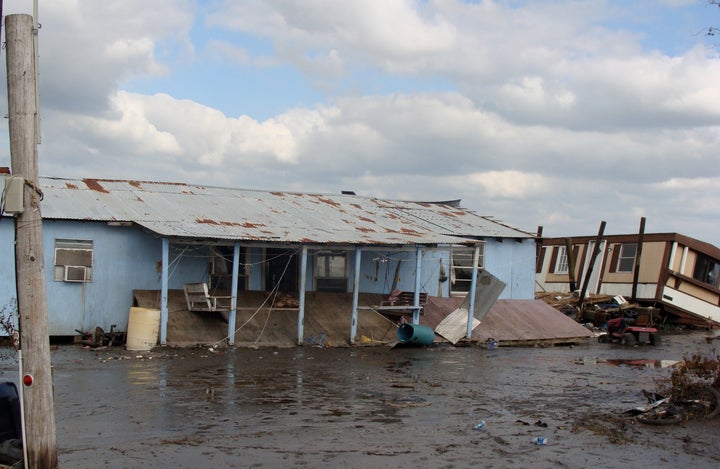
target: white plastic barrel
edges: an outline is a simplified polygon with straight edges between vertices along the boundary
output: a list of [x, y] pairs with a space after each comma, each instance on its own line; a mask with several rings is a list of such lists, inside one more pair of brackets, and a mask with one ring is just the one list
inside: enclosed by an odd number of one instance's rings
[[126, 339], [126, 349], [136, 351], [149, 351], [157, 344], [159, 335], [161, 314], [161, 310], [137, 307], [130, 307]]

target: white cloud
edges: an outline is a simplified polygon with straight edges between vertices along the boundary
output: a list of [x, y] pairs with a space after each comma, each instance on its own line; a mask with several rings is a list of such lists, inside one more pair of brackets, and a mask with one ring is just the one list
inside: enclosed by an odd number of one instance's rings
[[548, 182], [541, 174], [524, 173], [517, 171], [489, 171], [491, 172], [469, 174], [467, 177], [469, 183], [481, 186], [485, 195], [489, 197], [499, 197], [517, 199], [539, 196], [543, 190], [547, 186]]
[[[660, 44], [670, 32], [653, 38], [653, 22], [673, 17], [685, 0], [667, 0], [640, 17], [633, 2], [464, 2], [457, 0], [288, 1], [262, 0], [199, 2], [191, 0], [58, 0], [41, 4], [40, 66], [43, 136], [41, 169], [45, 175], [158, 179], [273, 189], [335, 192], [346, 188], [365, 195], [431, 200], [462, 198], [465, 206], [531, 230], [541, 224], [549, 236], [593, 234], [600, 220], [608, 220], [608, 231], [635, 231], [639, 215], [648, 217], [648, 230], [679, 231], [718, 244], [720, 159], [720, 81], [720, 59], [715, 49], [703, 47], [701, 37], [687, 39], [679, 53], [670, 53]], [[280, 102], [261, 119], [244, 109], [246, 100]], [[5, 14], [28, 8], [31, 1], [5, 0]]]

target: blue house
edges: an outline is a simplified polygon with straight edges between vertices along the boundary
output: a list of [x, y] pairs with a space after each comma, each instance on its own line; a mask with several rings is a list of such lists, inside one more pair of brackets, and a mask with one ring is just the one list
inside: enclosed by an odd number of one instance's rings
[[[448, 297], [473, 293], [478, 270], [486, 270], [506, 284], [500, 299], [534, 299], [535, 236], [460, 207], [459, 201], [413, 202], [361, 197], [352, 193], [322, 194], [258, 191], [174, 183], [122, 180], [41, 178], [44, 252], [49, 332], [51, 336], [73, 336], [98, 326], [108, 330], [114, 324], [125, 327], [135, 291], [156, 291], [161, 312], [160, 344], [167, 344], [168, 292], [184, 290], [188, 284], [204, 284], [211, 295], [221, 292], [227, 297], [228, 343], [234, 343], [237, 302], [245, 293], [278, 291], [294, 296], [297, 313], [297, 342], [303, 343], [304, 305], [306, 293], [343, 292], [353, 295], [352, 308], [338, 313], [346, 316], [350, 343], [355, 341], [360, 292], [387, 295], [395, 291], [408, 292], [417, 307], [420, 295]], [[3, 212], [0, 223], [0, 310], [16, 314], [13, 217]], [[415, 308], [412, 321], [419, 319]]]

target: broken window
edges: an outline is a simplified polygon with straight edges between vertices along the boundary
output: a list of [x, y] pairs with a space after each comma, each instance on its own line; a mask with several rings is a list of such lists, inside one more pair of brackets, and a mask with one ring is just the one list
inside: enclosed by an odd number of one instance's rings
[[720, 289], [720, 262], [716, 261], [708, 256], [702, 254], [698, 254], [694, 269], [693, 278], [702, 282], [713, 286]]
[[637, 244], [623, 244], [619, 246], [619, 253], [617, 262], [616, 267], [616, 272], [632, 272], [634, 267], [635, 260], [637, 249]]
[[60, 239], [55, 239], [54, 266], [54, 280], [68, 282], [92, 282], [93, 253], [93, 240]]
[[[470, 291], [472, 279], [474, 248], [456, 248], [451, 251], [451, 263], [452, 267], [451, 276], [451, 285], [452, 293], [458, 292], [461, 293]], [[484, 244], [479, 244], [479, 255], [477, 267], [478, 271], [484, 268]]]
[[338, 252], [321, 251], [316, 254], [315, 273], [316, 291], [333, 292], [347, 292], [347, 258], [346, 253]]

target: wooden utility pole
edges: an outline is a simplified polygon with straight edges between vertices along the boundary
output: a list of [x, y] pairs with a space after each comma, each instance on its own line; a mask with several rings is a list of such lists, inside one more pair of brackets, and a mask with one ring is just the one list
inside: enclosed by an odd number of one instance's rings
[[575, 275], [576, 263], [573, 247], [573, 243], [572, 238], [565, 238], [566, 253], [568, 269], [569, 283], [569, 288], [571, 293], [575, 292], [577, 288]]
[[644, 242], [645, 223], [646, 221], [645, 217], [641, 217], [636, 250], [636, 254], [633, 272], [633, 280], [631, 296], [632, 301], [637, 301], [637, 290], [639, 279], [639, 273], [642, 253], [642, 249]]
[[24, 210], [15, 217], [16, 250], [15, 254], [17, 294], [22, 358], [22, 386], [25, 434], [26, 466], [35, 469], [58, 468], [48, 324], [40, 203], [42, 195], [38, 185], [38, 172], [36, 134], [36, 79], [33, 47], [33, 18], [29, 15], [17, 14], [7, 16], [5, 21], [6, 39], [9, 127], [12, 174], [25, 179], [23, 190]]

